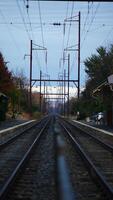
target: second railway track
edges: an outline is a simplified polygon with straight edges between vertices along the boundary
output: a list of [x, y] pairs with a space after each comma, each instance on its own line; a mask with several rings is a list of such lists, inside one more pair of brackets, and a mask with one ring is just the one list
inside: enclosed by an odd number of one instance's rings
[[[98, 183], [101, 183], [101, 186], [103, 186], [103, 190], [105, 194], [107, 194], [109, 199], [113, 199], [113, 158], [113, 153], [112, 146], [110, 150], [110, 145], [108, 148], [108, 145], [104, 143], [96, 138], [96, 139], [89, 134], [83, 133], [85, 132], [78, 129], [67, 121], [62, 120], [60, 119], [62, 123], [60, 123], [62, 127], [63, 127], [75, 144], [76, 147], [77, 145], [80, 153], [81, 151], [81, 157], [84, 157], [84, 161], [86, 162], [86, 158], [85, 158], [86, 156], [90, 164], [86, 164], [87, 166], [89, 165], [89, 168], [93, 167], [92, 170], [89, 170], [91, 174], [93, 170], [94, 167], [95, 169], [96, 174], [95, 176], [93, 171], [93, 176], [95, 180], [97, 180]], [[100, 177], [98, 180], [97, 175], [97, 173]]]
[[0, 163], [0, 199], [3, 198], [6, 191], [5, 190], [7, 186], [11, 176], [13, 176], [15, 170], [25, 155], [27, 151], [28, 151], [32, 144], [36, 139], [43, 129], [43, 127], [47, 126], [47, 123], [48, 125], [50, 119], [49, 118], [45, 118], [47, 119], [43, 119], [40, 123], [34, 124], [36, 125], [26, 131], [25, 130], [23, 134], [17, 135], [19, 136], [15, 138], [9, 142], [9, 141], [4, 144], [2, 149], [2, 145], [1, 144], [0, 158], [1, 162]]

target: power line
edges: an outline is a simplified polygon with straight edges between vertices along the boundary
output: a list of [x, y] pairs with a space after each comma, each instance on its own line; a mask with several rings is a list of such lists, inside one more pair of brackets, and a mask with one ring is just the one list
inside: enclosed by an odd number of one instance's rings
[[85, 29], [89, 15], [90, 15], [90, 10], [93, 6], [93, 3], [92, 3], [88, 10], [85, 20], [81, 34], [81, 38], [83, 33], [83, 32]]
[[41, 12], [40, 1], [38, 0], [38, 4], [39, 14], [40, 21], [41, 29], [42, 40], [43, 48], [45, 46], [44, 43], [44, 36], [43, 32], [42, 19]]
[[[21, 17], [25, 28], [25, 30], [27, 34], [29, 40], [31, 40], [31, 37], [27, 28], [25, 20], [23, 14], [21, 10], [20, 4], [19, 4], [18, 0], [15, 2], [17, 2], [17, 6], [19, 10], [20, 14]], [[36, 58], [36, 53], [35, 55], [36, 61], [39, 67], [40, 65], [38, 57], [38, 54]], [[29, 20], [30, 24], [31, 24], [30, 19], [29, 17]], [[33, 32], [32, 31], [32, 36], [33, 36]], [[31, 30], [32, 30], [32, 26], [31, 26]], [[41, 68], [42, 67], [40, 67], [40, 68]]]
[[[22, 52], [20, 50], [20, 48], [19, 48], [15, 39], [13, 35], [9, 26], [6, 26], [9, 34], [10, 34], [11, 37], [13, 42], [14, 42], [16, 48], [20, 55]], [[3, 19], [6, 25], [6, 22], [7, 24], [6, 19], [1, 9], [0, 10], [0, 14]]]
[[[63, 36], [62, 47], [61, 58], [62, 60], [62, 57], [64, 49], [64, 43], [65, 37], [65, 33], [63, 31]], [[67, 3], [66, 13], [66, 17], [64, 18], [67, 18], [68, 14], [69, 4], [69, 0]], [[65, 25], [64, 23], [64, 27], [65, 29]], [[59, 66], [60, 68], [60, 65]]]
[[[68, 32], [67, 42], [66, 47], [67, 48], [69, 43], [70, 35], [71, 27], [71, 23], [70, 21]], [[72, 18], [74, 7], [74, 2], [72, 2], [71, 14], [71, 18]], [[66, 17], [67, 19], [68, 11], [69, 4], [67, 4]], [[64, 46], [64, 41], [63, 42], [63, 48]], [[64, 40], [64, 38], [62, 39]], [[63, 49], [64, 51], [64, 48]]]
[[107, 35], [102, 43], [103, 44], [104, 44], [108, 37], [109, 37], [113, 30], [113, 26], [109, 31]]
[[[68, 32], [68, 36], [66, 48], [68, 47], [68, 45], [70, 37], [71, 25], [71, 21], [70, 24]], [[74, 1], [72, 4], [71, 14], [71, 18], [72, 18], [74, 6]]]
[[[35, 42], [35, 37], [33, 32], [32, 25], [29, 13], [27, 9], [29, 8], [27, 6], [26, 9], [26, 10], [28, 18], [29, 23], [32, 36], [32, 37], [34, 40]], [[38, 55], [37, 50], [35, 56], [35, 57], [37, 64], [41, 70], [41, 67]], [[25, 0], [23, 0], [24, 5], [26, 6], [25, 2]], [[37, 53], [37, 57], [36, 55]], [[25, 23], [26, 25], [26, 22]]]
[[[83, 32], [85, 29], [89, 15], [90, 15], [90, 11], [93, 6], [93, 1], [90, 7], [88, 3], [88, 10], [84, 23], [81, 35], [82, 38]], [[75, 60], [76, 56], [75, 54], [74, 56], [70, 70], [70, 73], [72, 73], [74, 63], [76, 59]]]
[[[42, 46], [45, 47], [44, 38], [43, 26], [42, 19], [41, 10], [40, 1], [38, 0], [37, 4], [38, 3], [39, 16], [40, 20], [41, 32], [42, 42]], [[44, 52], [44, 55], [46, 59], [45, 58], [46, 63], [45, 61], [46, 65], [46, 71], [48, 74], [47, 65], [47, 52]]]
[[19, 12], [23, 22], [26, 32], [28, 36], [29, 40], [31, 40], [31, 37], [27, 28], [25, 20], [22, 12], [21, 9], [19, 2], [19, 0], [16, 0], [18, 9], [19, 9]]
[[[29, 14], [29, 13], [26, 9], [27, 14], [30, 27], [32, 35], [32, 38], [34, 38], [33, 29], [32, 31], [32, 26]], [[25, 4], [25, 0], [23, 0], [25, 7], [26, 5]], [[26, 8], [27, 10], [27, 7]]]
[[98, 9], [100, 5], [100, 2], [99, 2], [95, 10], [94, 15], [93, 15], [88, 28], [85, 35], [81, 45], [81, 49], [83, 47], [84, 41], [85, 41], [88, 34], [92, 25], [97, 13]]

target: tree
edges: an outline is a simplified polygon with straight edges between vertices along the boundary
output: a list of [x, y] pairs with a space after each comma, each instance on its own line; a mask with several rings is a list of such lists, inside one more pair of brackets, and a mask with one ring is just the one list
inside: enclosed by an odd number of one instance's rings
[[[90, 109], [90, 113], [95, 112], [99, 112], [103, 110], [106, 110], [111, 109], [112, 103], [111, 105], [112, 99], [112, 95], [110, 90], [108, 87], [106, 95], [107, 101], [105, 102], [103, 97], [99, 96], [96, 98], [95, 99], [92, 95], [93, 90], [102, 83], [106, 81], [107, 81], [107, 77], [111, 74], [113, 74], [113, 46], [112, 44], [108, 50], [104, 47], [100, 47], [97, 49], [97, 53], [96, 55], [92, 55], [91, 57], [86, 59], [84, 63], [85, 63], [85, 70], [88, 76], [88, 79], [86, 83], [86, 88], [83, 94], [84, 99], [86, 99], [88, 103], [89, 100], [89, 105], [85, 107]], [[103, 91], [103, 96], [105, 92], [106, 91]]]
[[88, 76], [88, 80], [90, 84], [90, 87], [92, 84], [92, 88], [95, 88], [96, 87], [106, 80], [109, 75], [113, 73], [113, 45], [111, 45], [111, 46], [108, 50], [108, 52], [105, 47], [100, 47], [97, 49], [97, 53], [99, 54], [93, 55], [85, 60], [84, 65], [85, 63], [85, 72], [86, 72]]
[[0, 54], [0, 92], [2, 92], [7, 95], [10, 95], [10, 93], [12, 90], [14, 86], [12, 78], [12, 76], [11, 71], [10, 73], [7, 67], [6, 63], [2, 54], [1, 52]]
[[28, 100], [28, 81], [23, 72], [21, 70], [19, 73], [18, 71], [15, 75], [13, 72], [13, 82], [15, 85], [16, 89], [13, 93], [12, 96], [13, 98], [11, 99], [14, 99], [14, 106], [17, 111], [18, 109], [18, 112], [27, 111], [29, 111]]
[[[0, 54], [0, 95], [1, 93], [0, 100], [0, 120], [5, 120], [7, 109], [8, 111], [8, 100], [11, 98], [9, 98], [11, 95], [12, 91], [13, 91], [15, 86], [14, 85], [12, 78], [12, 76], [11, 71], [10, 73], [7, 67], [6, 63], [2, 54], [1, 52]], [[5, 96], [6, 95], [8, 96]]]
[[[95, 112], [99, 112], [104, 110], [108, 110], [108, 106], [109, 108], [111, 106], [111, 102], [112, 96], [111, 92], [109, 91], [107, 91], [106, 100], [107, 98], [106, 103], [103, 99], [103, 97], [99, 96], [96, 99], [92, 94], [94, 89], [98, 86], [105, 81], [107, 81], [107, 77], [112, 74], [113, 74], [113, 45], [111, 45], [108, 49], [102, 46], [97, 49], [97, 53], [92, 55], [84, 61], [85, 67], [85, 71], [87, 75], [87, 78], [85, 90], [82, 92], [79, 100], [75, 100], [75, 104], [74, 102], [73, 105], [76, 104], [76, 108], [79, 109], [80, 113], [82, 113], [82, 116], [88, 116]], [[107, 93], [109, 92], [109, 94]], [[111, 98], [109, 98], [110, 96]]]

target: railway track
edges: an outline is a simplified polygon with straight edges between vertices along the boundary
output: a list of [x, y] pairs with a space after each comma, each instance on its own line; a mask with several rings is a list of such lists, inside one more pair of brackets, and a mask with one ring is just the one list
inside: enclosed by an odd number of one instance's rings
[[[93, 126], [91, 130], [91, 127], [89, 130], [88, 128], [88, 132], [87, 131], [87, 129], [84, 129], [79, 126], [81, 125], [77, 125], [79, 124], [73, 121], [69, 120], [67, 121], [70, 122], [71, 125], [75, 127], [76, 127], [76, 130], [77, 128], [80, 133], [80, 131], [83, 132], [84, 131], [86, 133], [90, 133], [89, 134], [99, 139], [109, 145], [113, 146], [113, 135], [111, 133], [107, 134], [105, 133], [104, 135], [102, 130], [102, 133], [101, 131], [97, 131], [96, 133], [95, 128], [95, 126], [93, 130]], [[87, 128], [87, 125], [86, 126]]]
[[[49, 116], [42, 121], [32, 129], [25, 134], [23, 134], [10, 143], [3, 147], [0, 152], [0, 157], [1, 161], [0, 166], [0, 200], [11, 200], [57, 200], [113, 200], [112, 172], [112, 151], [107, 146], [105, 149], [105, 145], [106, 144], [102, 145], [102, 141], [97, 142], [97, 139], [92, 138], [88, 133], [88, 135], [80, 132], [71, 124], [58, 117]], [[109, 168], [106, 163], [109, 161]]]
[[99, 140], [93, 136], [88, 133], [89, 134], [87, 134], [80, 130], [80, 131], [74, 126], [68, 122], [63, 120], [61, 118], [59, 122], [60, 124], [68, 135], [74, 145], [74, 146], [84, 161], [94, 181], [100, 186], [100, 190], [102, 191], [102, 189], [105, 196], [105, 197], [100, 199], [113, 199], [113, 155], [113, 148], [109, 145], [99, 139]]
[[51, 118], [44, 118], [40, 123], [36, 124], [32, 127], [25, 131], [19, 135], [14, 137], [3, 144], [0, 149], [0, 161], [1, 159], [0, 166], [0, 199], [4, 199], [4, 198], [12, 183], [19, 171], [21, 171], [21, 169], [31, 153], [32, 150], [36, 144], [39, 139], [41, 135], [47, 127], [49, 123], [50, 119]]
[[[14, 127], [12, 127], [11, 135], [10, 133], [5, 134], [3, 134], [5, 135], [1, 137], [5, 137], [3, 138], [5, 139], [1, 138], [0, 145], [0, 150], [7, 146], [7, 145], [11, 143], [21, 136], [22, 135], [26, 133], [28, 132], [26, 131], [29, 131], [37, 126], [42, 124], [44, 121], [45, 119], [46, 121], [47, 116], [42, 119], [43, 120], [33, 122], [29, 125], [28, 123], [28, 127], [27, 125], [25, 129], [24, 126], [22, 129], [20, 125], [20, 129], [16, 130], [12, 128]], [[9, 134], [9, 136], [7, 135]]]

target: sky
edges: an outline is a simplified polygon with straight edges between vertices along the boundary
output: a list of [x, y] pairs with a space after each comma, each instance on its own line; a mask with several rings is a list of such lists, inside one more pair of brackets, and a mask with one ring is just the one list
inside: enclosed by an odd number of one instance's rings
[[[30, 44], [30, 40], [33, 40], [33, 44], [44, 46], [47, 50], [47, 65], [46, 62], [46, 51], [37, 50], [33, 50], [33, 74], [32, 78], [39, 78], [40, 70], [42, 70], [43, 77], [47, 78], [48, 77], [55, 79], [64, 72], [64, 69], [67, 70], [67, 60], [65, 60], [64, 66], [62, 60], [63, 54], [63, 50], [68, 47], [73, 46], [78, 44], [78, 22], [66, 22], [64, 32], [64, 20], [74, 16], [77, 16], [79, 11], [81, 12], [81, 63], [80, 82], [81, 88], [83, 88], [87, 79], [85, 72], [84, 60], [92, 55], [96, 53], [96, 49], [100, 46], [104, 46], [109, 48], [110, 44], [113, 44], [113, 2], [83, 2], [77, 1], [73, 2], [65, 1], [29, 1], [29, 7], [28, 11], [26, 8], [27, 0], [0, 0], [0, 51], [2, 52], [9, 69], [17, 73], [22, 70], [24, 72], [25, 76], [29, 78], [29, 64]], [[70, 53], [70, 79], [77, 79], [77, 51], [71, 51], [66, 54]], [[60, 26], [54, 26], [53, 23], [60, 23]], [[61, 65], [59, 65], [59, 60], [61, 59]], [[71, 84], [70, 86], [74, 88], [75, 86]], [[51, 84], [55, 86], [52, 82]]]

